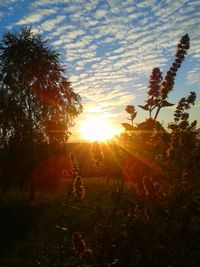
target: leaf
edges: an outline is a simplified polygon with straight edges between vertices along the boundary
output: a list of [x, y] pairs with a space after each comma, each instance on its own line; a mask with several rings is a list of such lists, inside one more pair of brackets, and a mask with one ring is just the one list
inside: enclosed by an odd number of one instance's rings
[[165, 100], [163, 100], [162, 103], [162, 107], [168, 107], [176, 105]]
[[133, 112], [135, 113], [131, 114], [131, 120], [134, 120], [137, 114], [137, 112]]
[[133, 131], [135, 129], [131, 124], [127, 123], [121, 123], [121, 124], [125, 129], [127, 131]]
[[191, 127], [195, 128], [197, 124], [197, 120], [196, 120], [191, 123]]
[[142, 105], [138, 105], [138, 107], [142, 108], [144, 110], [149, 111], [149, 104], [147, 104], [143, 106]]

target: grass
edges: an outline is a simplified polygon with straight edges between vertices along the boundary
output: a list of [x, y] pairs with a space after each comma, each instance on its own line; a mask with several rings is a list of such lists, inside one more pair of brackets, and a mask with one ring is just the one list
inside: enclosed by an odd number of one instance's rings
[[[63, 182], [58, 194], [44, 196], [35, 202], [27, 202], [23, 196], [18, 192], [11, 192], [11, 194], [6, 196], [0, 207], [2, 218], [0, 223], [1, 239], [1, 255], [0, 266], [5, 267], [14, 267], [51, 266], [78, 266], [74, 259], [74, 253], [72, 243], [72, 236], [73, 232], [78, 231], [83, 234], [89, 246], [95, 246], [95, 237], [101, 229], [102, 225], [105, 224], [109, 214], [112, 210], [115, 199], [116, 184], [112, 181], [106, 189], [106, 178], [100, 177], [98, 178], [84, 178], [86, 193], [84, 202], [80, 203], [71, 194], [68, 199], [67, 192], [69, 182]], [[120, 225], [120, 220], [115, 220], [115, 226]], [[120, 217], [120, 211], [116, 216]]]

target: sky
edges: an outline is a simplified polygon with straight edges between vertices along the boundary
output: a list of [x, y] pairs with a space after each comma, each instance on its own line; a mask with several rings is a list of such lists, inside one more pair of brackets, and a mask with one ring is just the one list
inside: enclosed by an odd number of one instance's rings
[[[71, 129], [72, 135], [71, 140], [81, 140], [80, 127], [88, 118], [99, 116], [108, 120], [113, 128], [118, 131], [122, 122], [127, 122], [127, 115], [124, 110], [127, 105], [135, 105], [138, 112], [135, 122], [140, 122], [149, 116], [146, 112], [141, 110], [137, 105], [143, 105], [146, 97], [149, 77], [154, 67], [159, 67], [164, 75], [173, 61], [177, 43], [184, 34], [189, 33], [191, 41], [191, 47], [185, 60], [177, 75], [173, 92], [170, 93], [168, 100], [173, 103], [177, 103], [181, 97], [187, 96], [190, 91], [195, 91], [198, 95], [196, 104], [190, 112], [191, 120], [198, 119], [200, 110], [200, 0], [148, 0], [144, 1], [134, 0], [0, 0], [0, 39], [4, 32], [17, 30], [23, 26], [31, 26], [33, 31], [41, 34], [44, 39], [48, 39], [48, 46], [60, 53], [60, 59], [66, 70], [66, 75], [72, 83], [72, 88], [81, 95], [84, 112], [75, 120], [76, 126]], [[174, 106], [163, 110], [158, 119], [166, 126], [173, 118]]]

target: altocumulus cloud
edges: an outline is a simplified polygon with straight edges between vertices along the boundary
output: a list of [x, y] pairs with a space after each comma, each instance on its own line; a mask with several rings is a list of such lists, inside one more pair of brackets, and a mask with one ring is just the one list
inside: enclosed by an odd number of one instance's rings
[[[99, 113], [109, 111], [112, 118], [114, 112], [120, 115], [125, 105], [132, 103], [137, 105], [145, 91], [150, 73], [153, 67], [160, 67], [164, 73], [171, 62], [177, 42], [183, 34], [188, 32], [191, 38], [191, 47], [188, 58], [190, 69], [178, 74], [183, 76], [183, 80], [188, 87], [196, 85], [200, 82], [199, 74], [200, 62], [200, 0], [181, 0], [177, 1], [171, 0], [160, 1], [156, 0], [137, 1], [131, 0], [53, 0], [7, 0], [2, 3], [2, 9], [0, 13], [1, 31], [12, 28], [14, 29], [20, 26], [31, 25], [34, 31], [38, 31], [48, 38], [51, 46], [62, 54], [61, 59], [65, 65], [68, 74], [71, 78], [74, 88], [81, 94], [85, 107], [85, 112], [92, 113]], [[96, 101], [93, 106], [92, 101]]]

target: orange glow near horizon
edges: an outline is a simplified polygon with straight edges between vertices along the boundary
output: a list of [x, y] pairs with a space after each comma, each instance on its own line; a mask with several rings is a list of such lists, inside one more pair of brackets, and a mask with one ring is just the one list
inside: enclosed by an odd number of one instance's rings
[[85, 140], [92, 141], [105, 141], [115, 136], [119, 131], [114, 130], [108, 120], [104, 118], [100, 117], [91, 117], [93, 118], [89, 118], [84, 122], [83, 123], [80, 130], [81, 134], [81, 135]]

